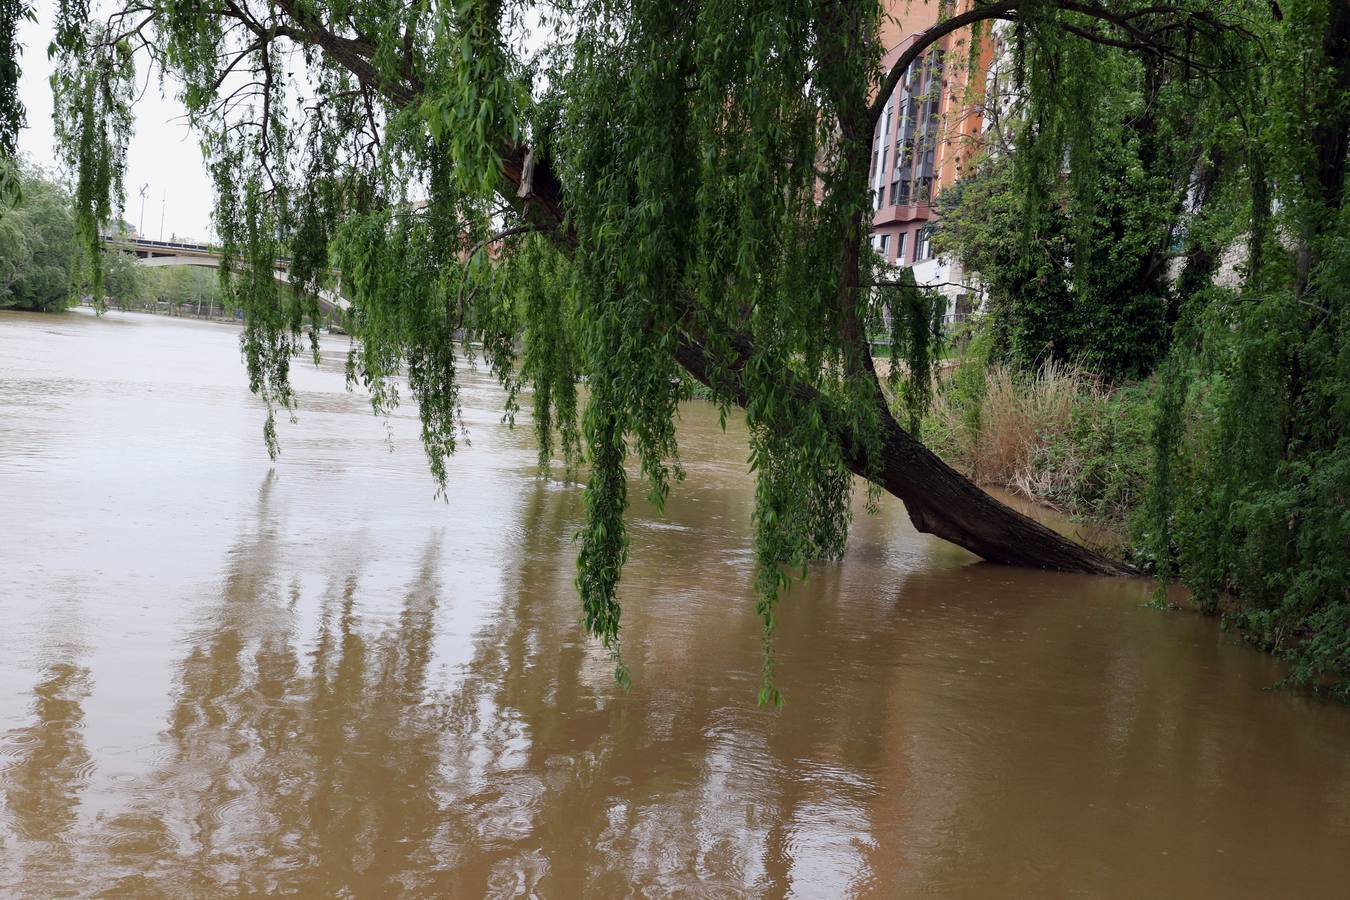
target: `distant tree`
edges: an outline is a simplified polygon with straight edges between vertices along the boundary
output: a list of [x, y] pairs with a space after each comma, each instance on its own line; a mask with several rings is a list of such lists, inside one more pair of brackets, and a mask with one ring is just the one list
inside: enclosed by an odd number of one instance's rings
[[191, 307], [200, 302], [220, 304], [220, 286], [218, 273], [215, 269], [190, 266], [174, 266], [144, 271], [157, 273], [157, 283], [158, 296], [167, 301], [174, 307]]
[[39, 170], [19, 168], [10, 163], [11, 175], [19, 190], [17, 203], [0, 216], [0, 307], [47, 311], [63, 309], [72, 295], [71, 272], [76, 253], [75, 231], [69, 193]]
[[[139, 266], [134, 255], [119, 250], [104, 248], [102, 252], [102, 266], [104, 274], [104, 294], [110, 304], [124, 309], [140, 303], [147, 295], [149, 286], [146, 276], [147, 270]], [[87, 291], [91, 286], [85, 285]]]

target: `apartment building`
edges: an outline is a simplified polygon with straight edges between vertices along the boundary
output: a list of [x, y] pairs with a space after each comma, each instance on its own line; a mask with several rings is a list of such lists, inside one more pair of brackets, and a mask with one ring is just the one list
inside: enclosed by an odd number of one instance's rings
[[[987, 27], [977, 35], [968, 27], [941, 38], [911, 65], [892, 93], [874, 135], [871, 168], [871, 195], [873, 207], [872, 247], [894, 266], [912, 266], [918, 283], [934, 287], [948, 297], [948, 320], [962, 319], [979, 305], [979, 288], [969, 284], [957, 261], [936, 256], [930, 236], [937, 217], [932, 204], [943, 189], [960, 179], [979, 148], [988, 122], [983, 106], [989, 62], [995, 56]], [[957, 14], [972, 6], [971, 0], [938, 3], [934, 0], [882, 0], [884, 8], [880, 37], [884, 47], [883, 68], [889, 70], [920, 34], [937, 22], [940, 10]], [[971, 40], [979, 40], [978, 65], [969, 66]]]

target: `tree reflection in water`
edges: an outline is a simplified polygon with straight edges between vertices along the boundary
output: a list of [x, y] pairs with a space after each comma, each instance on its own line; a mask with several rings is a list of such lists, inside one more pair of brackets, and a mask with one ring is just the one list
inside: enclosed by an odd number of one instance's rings
[[[749, 572], [738, 495], [717, 485], [673, 499], [664, 517], [635, 515], [633, 558], [625, 574], [625, 657], [635, 681], [627, 694], [614, 687], [608, 657], [583, 636], [571, 583], [581, 496], [575, 489], [537, 480], [503, 523], [508, 539], [486, 559], [433, 532], [393, 592], [374, 574], [382, 552], [357, 529], [323, 549], [330, 573], [305, 590], [270, 479], [261, 485], [254, 520], [228, 551], [220, 594], [195, 618], [174, 669], [173, 699], [159, 757], [149, 777], [121, 787], [116, 811], [83, 828], [77, 809], [89, 761], [77, 724], [90, 675], [73, 662], [47, 668], [34, 691], [36, 724], [9, 733], [4, 787], [26, 888], [88, 887], [136, 897], [288, 893], [310, 896], [625, 896], [633, 894], [978, 893], [997, 883], [1029, 896], [1070, 884], [1112, 894], [1121, 870], [1099, 865], [1122, 840], [1154, 863], [1133, 869], [1136, 887], [1213, 882], [1216, 870], [1196, 867], [1206, 832], [1235, 847], [1250, 839], [1233, 775], [1250, 782], [1262, 808], [1328, 836], [1343, 833], [1350, 769], [1326, 710], [1258, 692], [1273, 662], [1223, 645], [1206, 624], [1139, 610], [1148, 586], [910, 559], [895, 565], [882, 557], [895, 542], [895, 524], [861, 520], [846, 563], [821, 567], [785, 600], [778, 652], [789, 707], [777, 713], [755, 707], [759, 625], [744, 598]], [[1243, 735], [1286, 735], [1274, 748], [1291, 774], [1302, 759], [1325, 787], [1321, 806], [1258, 771], [1269, 759], [1216, 736], [1235, 733], [1214, 711], [1241, 716]], [[1287, 838], [1277, 847], [1322, 882], [1337, 865]], [[1261, 886], [1266, 866], [1256, 857], [1232, 860], [1221, 876]], [[1196, 660], [1225, 675], [1196, 691]], [[482, 613], [465, 633], [445, 623], [467, 609]], [[446, 530], [462, 542], [476, 523], [453, 522]]]
[[[652, 642], [671, 635], [642, 612], [627, 651], [639, 681], [627, 696], [615, 689], [608, 659], [581, 634], [571, 584], [579, 494], [542, 480], [528, 490], [501, 567], [503, 602], [474, 637], [469, 661], [458, 671], [435, 670], [438, 610], [459, 600], [442, 581], [444, 546], [439, 535], [428, 540], [393, 617], [384, 615], [383, 597], [363, 595], [364, 549], [356, 537], [331, 552], [339, 567], [330, 575], [308, 633], [300, 633], [299, 586], [290, 583], [270, 478], [260, 487], [254, 523], [229, 550], [220, 599], [198, 618], [179, 665], [163, 756], [123, 811], [104, 819], [94, 869], [118, 873], [117, 891], [139, 895], [290, 891], [323, 896], [441, 895], [624, 893], [636, 883], [659, 893], [696, 885], [784, 890], [790, 882], [794, 849], [822, 804], [837, 809], [837, 791], [813, 769], [802, 779], [784, 778], [801, 745], [773, 734], [773, 714], [752, 706], [758, 630], [752, 615], [730, 618], [725, 629], [677, 629], [682, 642], [674, 654]], [[679, 538], [693, 557], [723, 562], [682, 578], [660, 560], [634, 566], [648, 595], [670, 598], [740, 581], [744, 559], [718, 552], [719, 532], [690, 530]], [[838, 579], [825, 575], [814, 598], [827, 618]], [[851, 836], [867, 822], [846, 817], [835, 824]], [[731, 683], [710, 674], [723, 665], [741, 673]]]
[[[315, 635], [297, 634], [299, 587], [281, 585], [280, 525], [270, 512], [271, 476], [260, 488], [255, 528], [233, 546], [219, 604], [206, 615], [181, 663], [166, 742], [169, 751], [141, 792], [149, 808], [118, 815], [107, 826], [120, 836], [112, 863], [126, 873], [121, 890], [180, 896], [193, 892], [302, 890], [305, 894], [376, 896], [395, 886], [423, 887], [439, 866], [436, 846], [440, 785], [437, 769], [444, 703], [434, 703], [426, 681], [440, 587], [436, 573], [440, 539], [429, 539], [420, 566], [404, 592], [397, 624], [385, 629], [363, 629], [358, 600], [362, 569], [359, 555], [334, 550], [348, 568], [332, 576], [321, 598]], [[306, 636], [313, 650], [299, 651]]]
[[92, 689], [88, 669], [72, 662], [53, 662], [44, 667], [41, 680], [33, 687], [33, 724], [9, 730], [0, 743], [0, 782], [16, 840], [9, 848], [0, 829], [0, 851], [20, 854], [18, 866], [25, 881], [61, 883], [70, 876], [71, 841], [78, 816], [80, 797], [89, 780], [93, 764], [83, 736], [83, 702]]

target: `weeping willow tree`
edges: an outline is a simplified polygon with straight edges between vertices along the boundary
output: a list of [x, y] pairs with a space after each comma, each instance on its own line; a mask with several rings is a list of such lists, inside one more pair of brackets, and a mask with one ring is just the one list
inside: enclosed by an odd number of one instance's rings
[[[927, 304], [896, 301], [870, 283], [868, 178], [871, 139], [887, 99], [907, 67], [944, 36], [977, 22], [1011, 21], [1049, 159], [1082, 136], [1067, 125], [1093, 98], [1065, 90], [1048, 72], [1102, 48], [1195, 61], [1201, 72], [1237, 28], [1220, 0], [1110, 3], [1062, 0], [943, 4], [941, 22], [915, 38], [890, 71], [878, 70], [880, 4], [831, 0], [429, 0], [410, 4], [380, 0], [136, 0], [96, 15], [84, 0], [62, 0], [57, 40], [59, 132], [78, 182], [79, 222], [90, 241], [119, 198], [135, 58], [173, 77], [215, 176], [226, 289], [247, 314], [243, 343], [251, 385], [267, 406], [266, 441], [277, 452], [274, 417], [295, 409], [288, 368], [318, 334], [309, 290], [340, 269], [361, 343], [348, 368], [383, 411], [398, 403], [401, 373], [419, 407], [426, 455], [441, 486], [461, 432], [456, 369], [472, 344], [504, 384], [510, 413], [528, 386], [543, 457], [556, 450], [589, 471], [577, 582], [588, 629], [617, 655], [630, 463], [649, 499], [660, 507], [680, 477], [675, 424], [683, 371], [704, 384], [722, 408], [744, 407], [757, 488], [754, 519], [759, 611], [771, 640], [777, 597], [808, 561], [842, 551], [854, 475], [903, 500], [914, 525], [995, 562], [1107, 575], [1129, 571], [999, 504], [933, 455], [895, 420], [873, 365], [865, 327], [883, 302], [900, 318], [891, 340], [915, 383], [894, 385], [920, 411], [928, 372]], [[292, 258], [293, 290], [278, 287], [270, 267], [279, 254]], [[767, 667], [763, 698], [776, 699]]]
[[[1162, 577], [1176, 575], [1193, 588], [1203, 608], [1224, 614], [1253, 640], [1291, 660], [1291, 681], [1323, 688], [1350, 703], [1350, 409], [1350, 207], [1346, 202], [1350, 149], [1350, 5], [1338, 0], [1290, 0], [1270, 5], [1260, 61], [1229, 86], [1234, 121], [1197, 166], [1197, 199], [1201, 200], [1186, 249], [1176, 345], [1162, 370], [1164, 392], [1155, 437], [1157, 467], [1150, 518]], [[1235, 198], [1245, 249], [1241, 283], [1220, 289], [1201, 276], [1215, 268], [1225, 234], [1224, 195]]]
[[16, 147], [17, 134], [25, 122], [25, 110], [18, 96], [21, 47], [18, 41], [18, 29], [21, 22], [34, 19], [32, 7], [26, 0], [0, 0], [0, 217], [16, 198], [20, 181], [15, 167], [12, 162]]

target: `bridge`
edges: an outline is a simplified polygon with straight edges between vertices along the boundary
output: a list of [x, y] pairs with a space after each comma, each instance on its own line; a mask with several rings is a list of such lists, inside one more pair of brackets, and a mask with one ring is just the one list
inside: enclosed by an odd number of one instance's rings
[[[147, 267], [180, 266], [191, 266], [219, 268], [222, 256], [219, 248], [208, 244], [168, 241], [158, 241], [122, 235], [103, 235], [103, 243], [110, 248], [130, 253], [137, 257], [140, 265]], [[350, 302], [336, 291], [320, 288], [315, 294], [320, 303], [329, 312], [335, 309], [345, 312], [350, 308]], [[273, 275], [279, 281], [289, 284], [289, 259], [280, 258], [273, 264]]]

